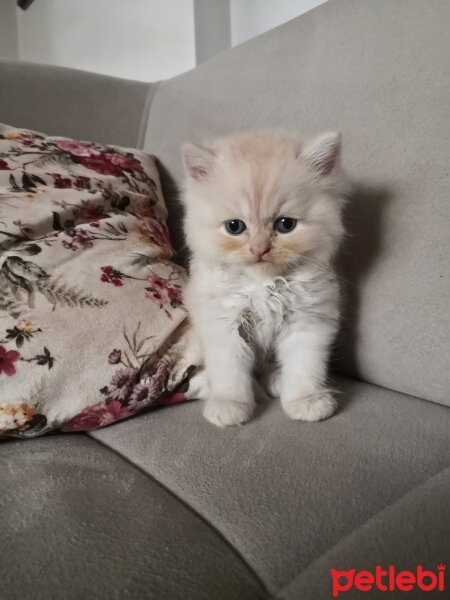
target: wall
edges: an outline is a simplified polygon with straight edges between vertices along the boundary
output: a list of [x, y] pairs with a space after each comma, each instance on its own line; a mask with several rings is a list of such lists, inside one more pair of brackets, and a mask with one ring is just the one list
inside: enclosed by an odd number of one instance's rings
[[27, 61], [71, 67], [127, 78], [148, 81], [168, 78], [192, 68], [215, 54], [277, 26], [320, 4], [326, 0], [36, 0], [26, 12], [17, 9], [15, 0], [0, 0], [0, 57], [17, 58]]
[[193, 8], [191, 0], [132, 0], [127, 2], [123, 0], [36, 0], [27, 11], [18, 11], [19, 41], [19, 51], [21, 60], [71, 67], [133, 79], [151, 81], [173, 76], [195, 66], [195, 46]]
[[232, 46], [236, 45], [294, 18], [299, 15], [325, 2], [327, 0], [230, 0], [231, 16], [231, 30]]
[[194, 6], [195, 35], [196, 53], [196, 63], [199, 64], [214, 55], [231, 47], [231, 33], [230, 4], [229, 0], [194, 0]]
[[15, 59], [19, 58], [18, 47], [17, 10], [15, 0], [0, 0], [0, 57], [11, 59]]

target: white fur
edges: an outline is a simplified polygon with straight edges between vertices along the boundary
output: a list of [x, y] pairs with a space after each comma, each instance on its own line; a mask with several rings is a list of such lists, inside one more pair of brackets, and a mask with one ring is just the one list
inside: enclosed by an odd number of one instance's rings
[[[346, 185], [338, 164], [339, 140], [337, 134], [325, 134], [304, 146], [299, 141], [271, 132], [243, 134], [219, 140], [208, 146], [185, 145], [183, 155], [187, 176], [184, 198], [186, 208], [185, 229], [192, 255], [190, 279], [184, 295], [204, 359], [205, 371], [196, 376], [192, 384], [206, 401], [204, 415], [211, 422], [220, 426], [241, 424], [251, 419], [254, 412], [254, 377], [257, 370], [268, 376], [268, 391], [280, 397], [284, 412], [293, 419], [315, 421], [330, 417], [337, 404], [325, 386], [328, 354], [338, 326], [339, 289], [331, 264], [343, 234], [341, 215]], [[223, 222], [234, 217], [244, 220], [249, 227], [239, 240], [226, 238]], [[281, 215], [299, 219], [297, 230], [288, 234], [276, 234], [272, 222]], [[262, 239], [271, 249], [266, 262], [256, 262], [250, 250], [251, 245]]]

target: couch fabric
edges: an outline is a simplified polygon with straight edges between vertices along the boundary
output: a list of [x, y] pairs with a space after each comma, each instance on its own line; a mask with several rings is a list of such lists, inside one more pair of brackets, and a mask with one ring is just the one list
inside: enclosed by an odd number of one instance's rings
[[55, 435], [37, 440], [3, 443], [0, 447], [0, 481], [7, 483], [0, 493], [1, 532], [5, 551], [0, 558], [4, 600], [54, 597], [66, 590], [70, 599], [83, 594], [92, 599], [127, 598], [185, 598], [321, 600], [331, 598], [329, 569], [372, 568], [377, 564], [394, 564], [413, 571], [418, 563], [433, 569], [448, 556], [450, 473], [449, 409], [362, 382], [341, 378], [335, 381], [347, 400], [334, 418], [319, 424], [288, 422], [278, 403], [263, 405], [256, 420], [241, 428], [218, 430], [204, 420], [196, 402], [160, 409], [90, 434], [90, 440], [82, 434]]
[[[329, 569], [372, 568], [378, 563], [413, 570], [419, 563], [435, 571], [437, 563], [448, 561], [450, 483], [450, 430], [448, 357], [448, 299], [447, 179], [449, 88], [448, 70], [450, 5], [440, 0], [331, 0], [308, 14], [209, 61], [196, 70], [151, 87], [151, 106], [145, 105], [146, 86], [69, 71], [9, 63], [0, 67], [0, 119], [46, 130], [53, 101], [60, 135], [82, 135], [68, 130], [79, 123], [83, 137], [131, 145], [141, 144], [161, 160], [164, 193], [171, 203], [171, 227], [180, 226], [174, 185], [180, 180], [179, 141], [223, 134], [243, 127], [280, 126], [311, 132], [331, 127], [341, 129], [344, 137], [344, 162], [357, 184], [349, 211], [350, 237], [342, 258], [343, 278], [349, 284], [346, 326], [332, 367], [351, 377], [335, 377], [334, 384], [342, 394], [341, 409], [334, 418], [319, 424], [295, 423], [286, 420], [277, 403], [262, 405], [257, 419], [242, 428], [218, 430], [203, 420], [198, 402], [163, 408], [89, 435], [54, 436], [34, 442], [1, 444], [1, 532], [9, 551], [0, 557], [0, 575], [9, 585], [0, 591], [6, 598], [59, 597], [68, 590], [94, 598], [267, 598], [318, 600], [331, 598]], [[61, 90], [47, 96], [47, 110], [15, 95], [3, 95], [38, 86], [39, 76]], [[102, 99], [102, 109], [92, 113], [70, 97], [71, 78], [81, 90], [79, 96]], [[65, 125], [60, 101], [66, 95], [73, 114]], [[128, 86], [130, 110], [109, 122], [126, 100]], [[145, 141], [139, 123], [146, 121], [149, 112]], [[46, 551], [50, 559], [43, 563], [38, 560]], [[410, 592], [411, 599], [425, 596]]]
[[78, 139], [137, 148], [142, 148], [143, 141], [147, 125], [149, 109], [155, 87], [151, 84], [122, 80], [107, 76], [57, 67], [48, 68], [44, 65], [22, 63], [13, 61], [2, 61], [0, 79], [0, 106], [1, 122], [38, 131], [44, 131], [49, 135], [61, 135]]
[[4, 483], [10, 470], [20, 474], [14, 487], [3, 487], [0, 497], [2, 540], [0, 570], [2, 578], [0, 597], [5, 600], [94, 599], [150, 598], [165, 600], [188, 598], [203, 600], [223, 597], [232, 600], [264, 598], [262, 590], [256, 578], [230, 545], [196, 514], [145, 473], [87, 437], [75, 433], [37, 439], [30, 442], [15, 441], [2, 446], [0, 477]]

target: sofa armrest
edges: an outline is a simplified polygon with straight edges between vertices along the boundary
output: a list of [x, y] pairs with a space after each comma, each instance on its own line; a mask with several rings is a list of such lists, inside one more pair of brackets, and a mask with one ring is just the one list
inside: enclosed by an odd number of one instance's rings
[[66, 68], [3, 60], [0, 63], [0, 122], [13, 126], [29, 128], [52, 135], [59, 135], [105, 143], [134, 147], [142, 146], [154, 84], [125, 80]]

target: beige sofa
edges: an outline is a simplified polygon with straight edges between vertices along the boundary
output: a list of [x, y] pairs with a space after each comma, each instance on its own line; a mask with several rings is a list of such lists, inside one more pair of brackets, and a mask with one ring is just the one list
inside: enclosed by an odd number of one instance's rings
[[[144, 84], [58, 68], [8, 62], [0, 62], [0, 121], [49, 133], [143, 148], [159, 157], [174, 239], [181, 246], [176, 190], [180, 177], [179, 143], [248, 128], [281, 127], [310, 133], [334, 127], [343, 133], [345, 165], [356, 185], [348, 213], [349, 236], [339, 261], [347, 299], [343, 328], [332, 364], [332, 382], [342, 393], [339, 414], [324, 423], [289, 422], [276, 403], [262, 406], [257, 418], [245, 427], [219, 430], [203, 420], [198, 402], [157, 410], [90, 434], [65, 434], [27, 441], [11, 441], [0, 443], [0, 596], [3, 600], [98, 599], [250, 599], [319, 600], [331, 597], [331, 569], [370, 569], [378, 564], [413, 570], [420, 564], [432, 570], [449, 557], [450, 523], [450, 429], [448, 229], [449, 225], [450, 87], [450, 3], [442, 0], [332, 0], [297, 19], [209, 61], [193, 71], [164, 82]], [[360, 598], [354, 587], [340, 597]], [[368, 598], [386, 597], [374, 587]], [[429, 596], [414, 589], [407, 598]]]

